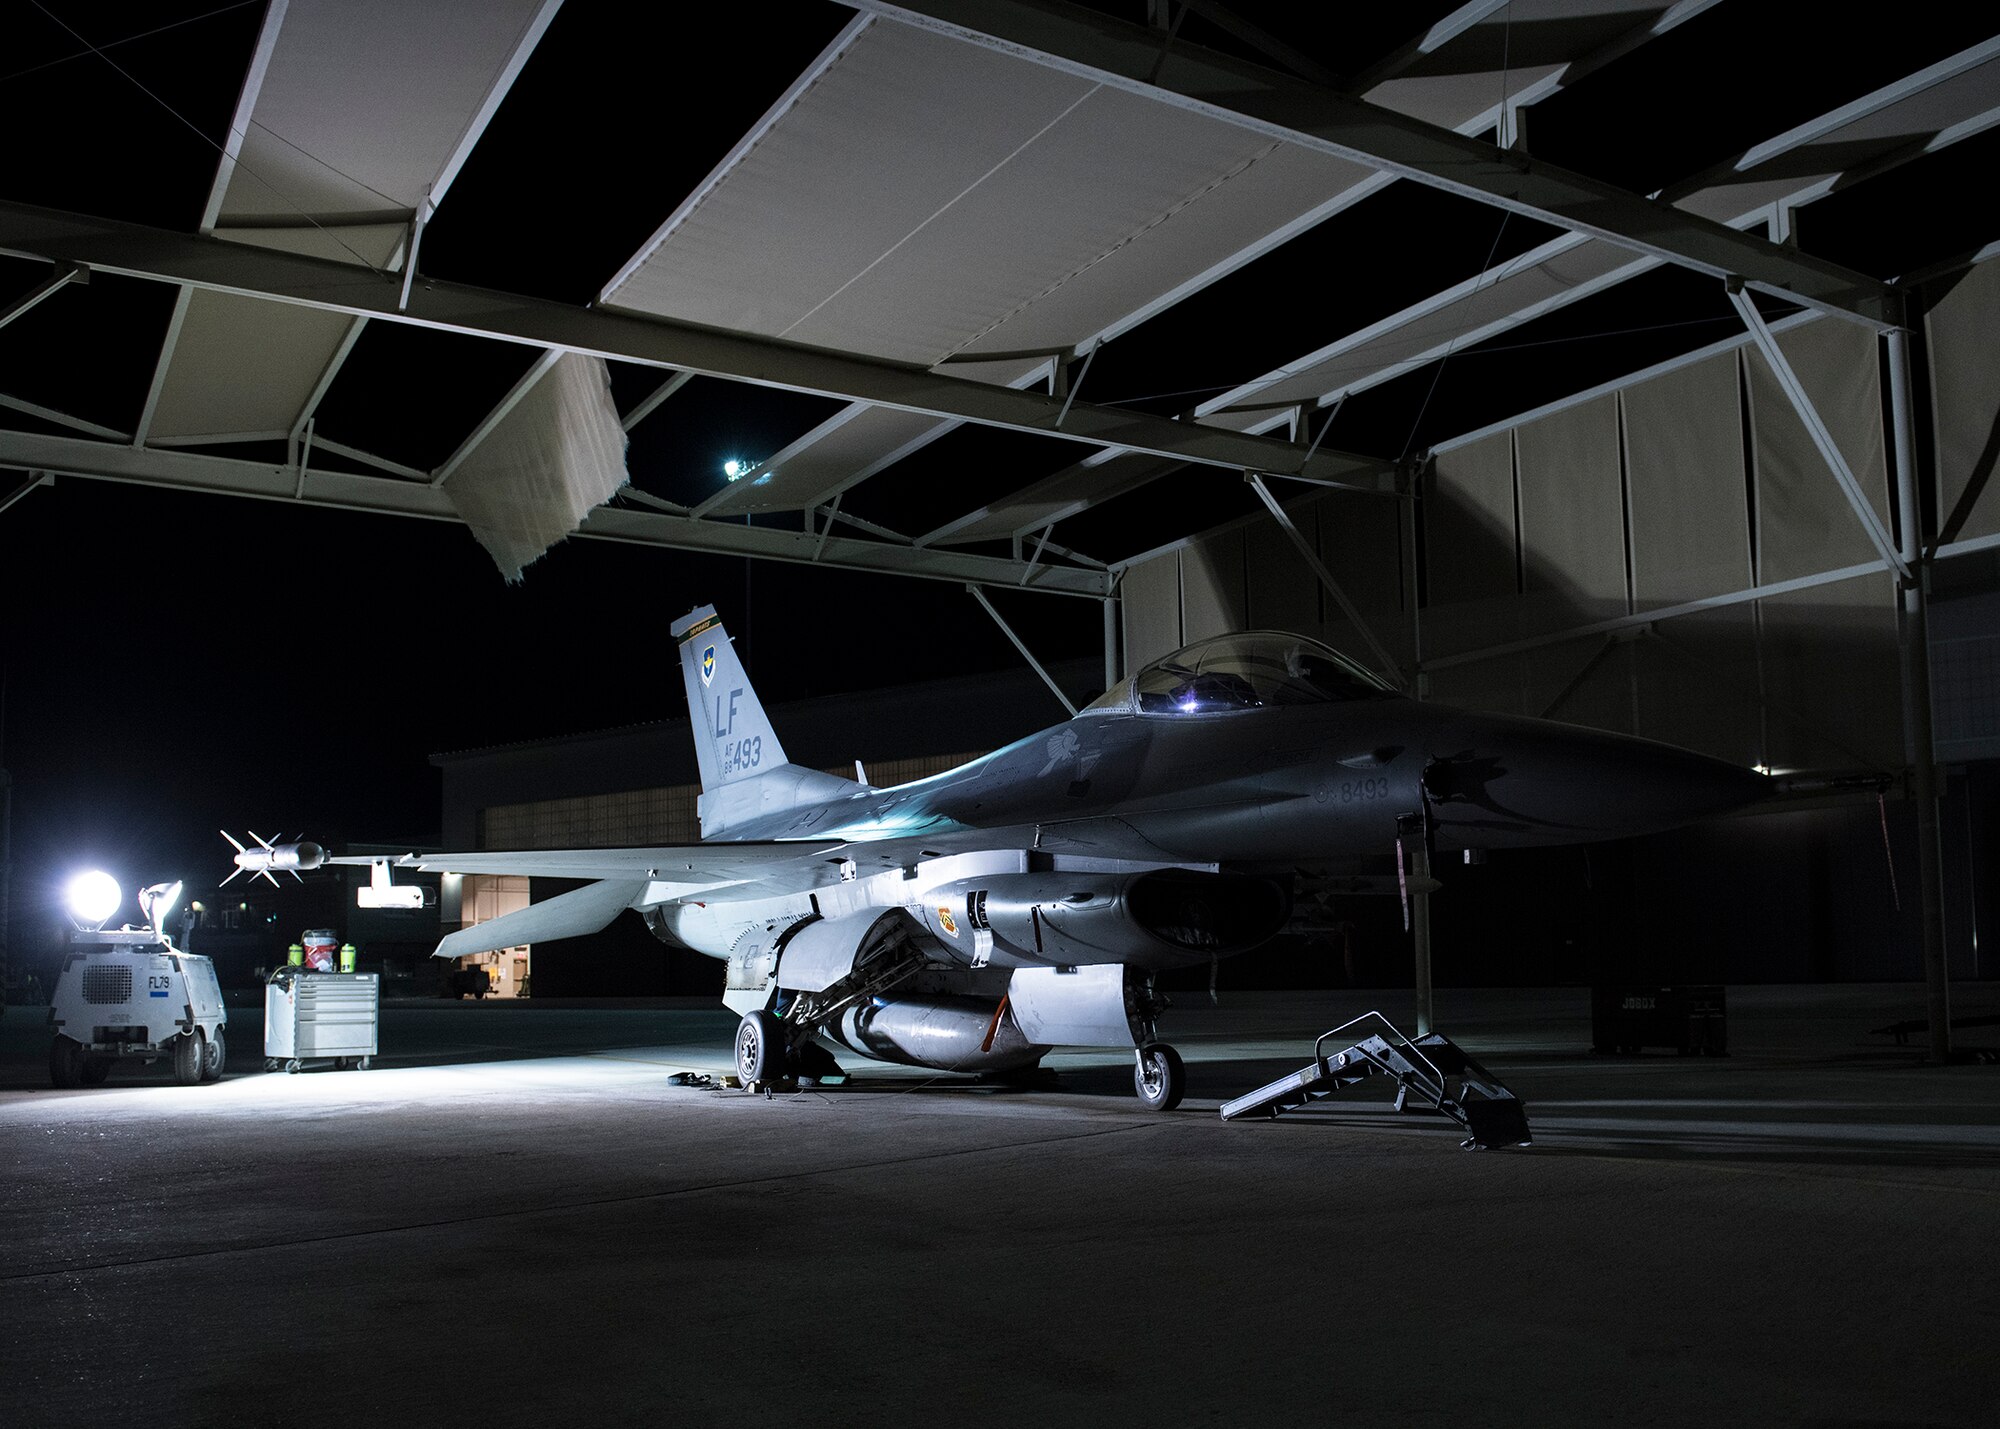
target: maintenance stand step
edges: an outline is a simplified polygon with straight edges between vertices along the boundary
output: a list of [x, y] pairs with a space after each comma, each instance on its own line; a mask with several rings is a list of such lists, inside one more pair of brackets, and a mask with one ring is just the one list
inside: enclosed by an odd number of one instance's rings
[[[1450, 1040], [1437, 1033], [1410, 1040], [1379, 1012], [1369, 1012], [1323, 1034], [1315, 1043], [1313, 1062], [1301, 1070], [1224, 1104], [1220, 1115], [1227, 1121], [1258, 1114], [1271, 1119], [1357, 1085], [1373, 1075], [1385, 1076], [1397, 1084], [1396, 1110], [1434, 1110], [1452, 1118], [1469, 1134], [1460, 1146], [1474, 1150], [1529, 1144], [1531, 1139], [1523, 1105], [1499, 1080]], [[1369, 1036], [1330, 1056], [1323, 1051], [1327, 1042], [1370, 1018], [1379, 1022], [1386, 1032]]]

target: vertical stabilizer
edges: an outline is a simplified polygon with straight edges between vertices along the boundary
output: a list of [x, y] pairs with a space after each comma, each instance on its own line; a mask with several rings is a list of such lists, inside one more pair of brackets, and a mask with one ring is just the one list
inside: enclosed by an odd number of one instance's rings
[[744, 837], [778, 836], [800, 809], [848, 796], [861, 786], [836, 776], [790, 764], [712, 605], [691, 611], [670, 627], [678, 643], [703, 793], [698, 802], [701, 833], [705, 839], [727, 834]]
[[702, 788], [705, 794], [787, 763], [780, 743], [713, 606], [701, 606], [675, 622], [670, 630], [678, 641], [684, 684], [690, 709]]

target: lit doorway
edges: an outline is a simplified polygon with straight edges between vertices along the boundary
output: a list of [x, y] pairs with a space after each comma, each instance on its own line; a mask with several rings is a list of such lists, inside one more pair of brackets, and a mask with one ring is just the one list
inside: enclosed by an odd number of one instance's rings
[[[528, 907], [530, 902], [530, 880], [524, 876], [467, 875], [463, 876], [461, 900], [463, 926], [470, 927]], [[485, 996], [515, 998], [529, 995], [532, 946], [521, 945], [459, 958], [455, 966], [461, 971], [484, 970], [488, 982]]]

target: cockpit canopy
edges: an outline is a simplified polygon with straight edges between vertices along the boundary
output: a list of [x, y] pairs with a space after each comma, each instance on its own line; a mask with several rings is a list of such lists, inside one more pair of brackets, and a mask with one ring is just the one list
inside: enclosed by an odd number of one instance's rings
[[1285, 632], [1254, 631], [1229, 634], [1192, 644], [1142, 668], [1134, 677], [1112, 688], [1088, 708], [1095, 710], [1135, 710], [1142, 713], [1193, 715], [1267, 707], [1338, 703], [1394, 697], [1395, 691], [1364, 668], [1320, 642]]

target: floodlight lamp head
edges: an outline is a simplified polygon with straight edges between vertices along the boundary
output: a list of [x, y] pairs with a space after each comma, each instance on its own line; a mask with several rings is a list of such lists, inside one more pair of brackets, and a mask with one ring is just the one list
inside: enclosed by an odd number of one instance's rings
[[123, 899], [122, 889], [110, 875], [98, 870], [92, 870], [78, 875], [70, 881], [65, 892], [65, 901], [69, 914], [79, 931], [96, 933], [117, 910]]
[[149, 886], [141, 891], [138, 896], [141, 908], [155, 932], [164, 934], [164, 920], [177, 902], [184, 884], [178, 880], [171, 883], [162, 883]]

